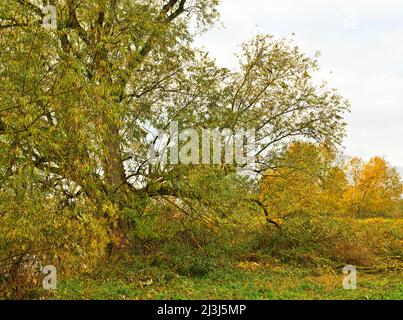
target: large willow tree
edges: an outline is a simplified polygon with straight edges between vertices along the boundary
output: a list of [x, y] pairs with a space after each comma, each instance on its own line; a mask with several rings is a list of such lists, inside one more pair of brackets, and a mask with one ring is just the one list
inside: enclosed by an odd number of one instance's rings
[[[107, 225], [109, 234], [124, 238], [130, 226], [130, 217], [143, 212], [146, 207], [159, 201], [168, 201], [185, 212], [222, 211], [242, 201], [246, 195], [235, 169], [228, 166], [175, 165], [151, 168], [147, 158], [151, 131], [167, 128], [172, 121], [177, 121], [181, 128], [255, 128], [258, 145], [255, 171], [262, 173], [273, 166], [277, 151], [293, 139], [314, 140], [333, 144], [340, 142], [344, 131], [343, 114], [348, 105], [336, 92], [314, 82], [311, 77], [317, 68], [316, 58], [305, 57], [291, 42], [261, 35], [243, 45], [237, 70], [220, 69], [207, 54], [192, 47], [193, 38], [211, 26], [217, 19], [217, 0], [62, 0], [7, 0], [0, 3], [0, 193], [1, 251], [3, 255], [35, 248], [35, 244], [27, 245], [35, 237], [44, 243], [70, 243], [80, 239], [65, 237], [66, 229], [92, 230], [92, 235]], [[42, 8], [49, 4], [57, 8], [57, 29], [45, 28], [43, 22], [45, 15]]]

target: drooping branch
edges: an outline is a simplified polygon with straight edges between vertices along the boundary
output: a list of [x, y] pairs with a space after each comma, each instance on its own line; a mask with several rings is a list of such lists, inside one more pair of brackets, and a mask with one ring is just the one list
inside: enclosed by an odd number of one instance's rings
[[267, 209], [262, 202], [256, 199], [251, 199], [249, 200], [255, 203], [263, 210], [267, 223], [273, 224], [277, 229], [281, 231], [281, 226], [275, 221], [269, 218], [269, 214], [267, 210]]

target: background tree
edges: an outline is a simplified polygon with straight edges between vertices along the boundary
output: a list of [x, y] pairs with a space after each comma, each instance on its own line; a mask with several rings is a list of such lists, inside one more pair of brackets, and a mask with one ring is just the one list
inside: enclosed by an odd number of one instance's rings
[[359, 158], [354, 158], [350, 161], [348, 169], [348, 175], [351, 184], [346, 191], [345, 196], [346, 205], [349, 212], [359, 217], [365, 217], [372, 216], [393, 214], [397, 209], [401, 200], [402, 188], [401, 178], [397, 170], [391, 167], [383, 158], [378, 157], [374, 157], [364, 164]]
[[288, 218], [297, 215], [335, 214], [340, 212], [342, 208], [343, 198], [343, 193], [346, 187], [346, 178], [343, 170], [336, 158], [336, 153], [324, 145], [316, 145], [311, 143], [295, 142], [288, 146], [277, 160], [276, 169], [272, 169], [267, 171], [261, 182], [260, 197], [270, 214], [282, 219]]

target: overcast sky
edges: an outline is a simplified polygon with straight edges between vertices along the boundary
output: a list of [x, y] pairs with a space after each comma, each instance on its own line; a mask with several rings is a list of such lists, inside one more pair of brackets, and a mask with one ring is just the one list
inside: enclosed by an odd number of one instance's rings
[[337, 88], [342, 95], [350, 100], [352, 113], [347, 116], [348, 128], [348, 135], [344, 142], [347, 154], [361, 157], [365, 159], [375, 155], [383, 156], [403, 173], [403, 122], [403, 0], [397, 0], [246, 0], [221, 0], [220, 10], [222, 26], [218, 24], [197, 40], [196, 44], [208, 50], [220, 66], [234, 68], [238, 65], [234, 54], [240, 51], [239, 44], [248, 40], [258, 33], [272, 34], [279, 37], [290, 36], [294, 33], [295, 42], [307, 55], [312, 55], [317, 51], [322, 52], [319, 61], [321, 68], [320, 77], [328, 82], [330, 87]]

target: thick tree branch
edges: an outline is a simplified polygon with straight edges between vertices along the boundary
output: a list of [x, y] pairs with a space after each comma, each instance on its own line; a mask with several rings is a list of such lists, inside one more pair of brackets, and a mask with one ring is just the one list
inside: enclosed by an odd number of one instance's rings
[[[156, 22], [158, 24], [166, 24], [170, 23], [182, 13], [185, 11], [185, 4], [187, 0], [180, 0], [178, 8], [173, 12], [169, 16], [168, 14], [175, 6], [179, 0], [171, 0], [165, 4], [160, 12], [157, 17]], [[130, 58], [126, 70], [135, 70], [144, 60], [148, 55], [151, 51], [153, 47], [153, 43], [155, 42], [157, 36], [157, 32], [153, 32], [148, 39], [142, 48]], [[123, 77], [123, 82], [125, 86], [130, 78], [132, 74], [126, 71]], [[123, 96], [122, 92], [121, 99]]]
[[76, 10], [78, 6], [78, 4], [76, 4], [76, 0], [68, 0], [67, 4], [68, 6], [69, 14], [69, 18], [66, 27], [69, 28], [76, 29], [81, 39], [88, 45], [90, 45], [90, 40], [87, 33], [84, 29], [79, 22], [77, 17]]
[[19, 4], [28, 8], [37, 15], [41, 17], [45, 16], [44, 15], [44, 14], [40, 7], [37, 6], [30, 2], [31, 1], [25, 0], [14, 0]]

